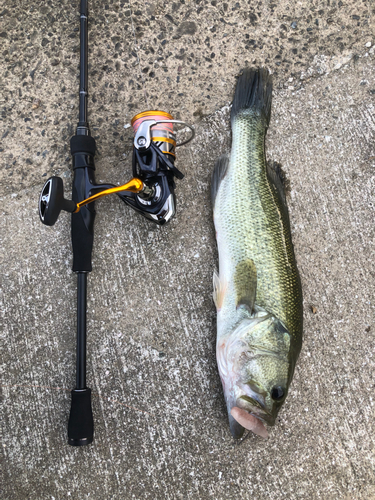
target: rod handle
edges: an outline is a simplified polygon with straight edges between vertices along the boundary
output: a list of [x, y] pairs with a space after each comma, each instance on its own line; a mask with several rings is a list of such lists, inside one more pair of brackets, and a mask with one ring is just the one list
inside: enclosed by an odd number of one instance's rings
[[68, 425], [68, 444], [74, 446], [83, 446], [92, 443], [93, 439], [94, 429], [93, 416], [91, 404], [91, 389], [86, 388], [84, 389], [73, 389], [71, 392], [72, 397], [70, 415]]

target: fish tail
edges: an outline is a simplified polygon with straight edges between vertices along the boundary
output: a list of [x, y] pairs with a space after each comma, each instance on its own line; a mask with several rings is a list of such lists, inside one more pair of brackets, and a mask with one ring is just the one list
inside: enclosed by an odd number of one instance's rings
[[232, 126], [236, 117], [250, 110], [264, 119], [266, 128], [268, 127], [271, 111], [272, 87], [272, 78], [267, 69], [263, 68], [255, 69], [245, 68], [239, 78], [237, 84], [231, 112], [231, 120]]

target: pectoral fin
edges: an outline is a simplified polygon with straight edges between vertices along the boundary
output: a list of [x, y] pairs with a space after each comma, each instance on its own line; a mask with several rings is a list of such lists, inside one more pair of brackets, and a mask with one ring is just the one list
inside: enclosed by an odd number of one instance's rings
[[253, 311], [256, 297], [257, 277], [257, 271], [254, 262], [250, 259], [246, 259], [237, 265], [234, 278], [234, 282], [236, 294], [236, 307], [245, 306], [251, 314]]
[[220, 310], [222, 306], [226, 289], [226, 284], [220, 280], [218, 273], [215, 268], [213, 275], [213, 299], [217, 310]]

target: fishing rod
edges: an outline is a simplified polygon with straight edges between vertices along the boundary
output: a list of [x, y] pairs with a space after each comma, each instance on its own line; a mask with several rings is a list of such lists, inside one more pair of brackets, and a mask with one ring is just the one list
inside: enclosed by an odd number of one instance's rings
[[[49, 226], [54, 225], [62, 211], [71, 212], [71, 236], [73, 255], [73, 272], [77, 274], [77, 329], [76, 352], [76, 386], [71, 392], [71, 407], [68, 425], [68, 444], [75, 446], [89, 445], [93, 440], [94, 430], [93, 414], [91, 403], [91, 389], [86, 386], [86, 320], [87, 298], [87, 274], [93, 270], [91, 260], [94, 237], [95, 201], [102, 197], [115, 193], [128, 205], [142, 215], [158, 225], [164, 225], [174, 216], [176, 211], [175, 178], [181, 179], [185, 176], [174, 165], [176, 148], [190, 141], [194, 136], [194, 129], [189, 125], [179, 120], [174, 120], [170, 114], [163, 111], [147, 111], [137, 114], [131, 121], [135, 135], [133, 146], [132, 166], [133, 178], [126, 183], [119, 186], [112, 184], [97, 184], [95, 180], [95, 162], [96, 140], [91, 136], [88, 119], [88, 0], [80, 0], [80, 65], [79, 120], [75, 135], [70, 139], [73, 173], [72, 200], [64, 198], [64, 190], [62, 178], [56, 176], [50, 177], [43, 186], [39, 200], [39, 215], [42, 223]], [[174, 124], [185, 125], [191, 132], [189, 139], [177, 144]]]

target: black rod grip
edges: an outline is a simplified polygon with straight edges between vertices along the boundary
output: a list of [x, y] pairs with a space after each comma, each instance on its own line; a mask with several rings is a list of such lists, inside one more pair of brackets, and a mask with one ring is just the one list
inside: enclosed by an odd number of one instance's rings
[[83, 207], [77, 214], [72, 214], [71, 229], [71, 233], [73, 253], [73, 263], [72, 270], [75, 272], [91, 272], [92, 268], [91, 260], [94, 236], [93, 231], [93, 226], [95, 215], [91, 210], [86, 207]]
[[[78, 203], [89, 197], [91, 188], [96, 184], [94, 176], [95, 167], [94, 163], [95, 147], [95, 140], [90, 136], [76, 135], [71, 138], [70, 144], [73, 161], [73, 167], [74, 173], [72, 195], [74, 202]], [[91, 259], [94, 233], [94, 221], [95, 217], [94, 202], [81, 208], [79, 212], [72, 215], [71, 231], [73, 252], [73, 272], [89, 272], [92, 270]]]
[[76, 389], [82, 389], [86, 388], [86, 319], [87, 297], [87, 273], [77, 273], [77, 329], [76, 370]]
[[83, 389], [75, 389], [71, 391], [72, 398], [71, 403], [71, 407], [68, 425], [68, 444], [74, 446], [82, 446], [90, 444], [93, 440], [94, 428], [93, 416], [91, 404], [91, 389], [87, 388]]

